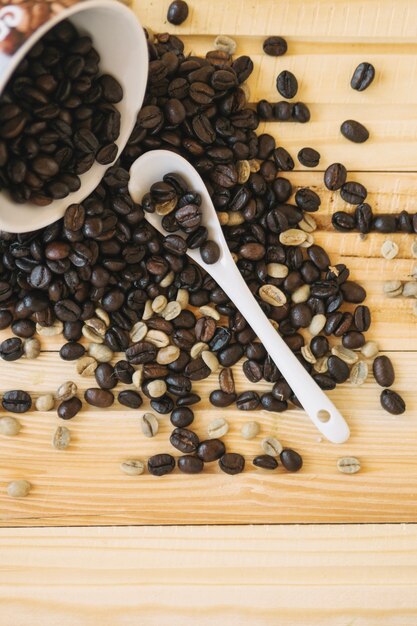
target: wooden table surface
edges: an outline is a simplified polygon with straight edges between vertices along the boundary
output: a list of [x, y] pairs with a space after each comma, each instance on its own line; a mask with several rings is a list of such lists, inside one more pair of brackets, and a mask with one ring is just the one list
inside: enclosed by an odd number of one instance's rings
[[[417, 615], [416, 586], [417, 528], [412, 525], [352, 526], [353, 522], [417, 522], [417, 334], [411, 299], [384, 299], [381, 284], [388, 279], [408, 280], [416, 261], [411, 254], [412, 235], [391, 235], [401, 248], [395, 261], [382, 260], [379, 249], [387, 236], [372, 234], [363, 242], [358, 235], [334, 233], [329, 222], [334, 211], [345, 207], [339, 196], [322, 188], [323, 169], [333, 161], [344, 162], [352, 179], [365, 183], [374, 212], [417, 211], [417, 3], [412, 0], [281, 0], [190, 0], [190, 17], [180, 28], [166, 24], [167, 0], [138, 0], [134, 8], [142, 23], [157, 32], [176, 32], [184, 39], [187, 51], [205, 55], [217, 34], [233, 35], [238, 45], [237, 54], [250, 54], [256, 67], [248, 82], [253, 102], [263, 98], [279, 100], [274, 81], [283, 68], [295, 72], [300, 86], [297, 98], [308, 103], [313, 117], [309, 124], [264, 124], [257, 132], [269, 132], [295, 156], [301, 147], [311, 146], [321, 151], [320, 167], [310, 172], [300, 166], [288, 175], [296, 187], [309, 185], [323, 198], [314, 240], [330, 252], [333, 263], [346, 263], [353, 277], [366, 287], [374, 324], [367, 337], [375, 340], [396, 366], [395, 389], [405, 397], [408, 412], [396, 418], [383, 412], [379, 404], [380, 389], [371, 379], [359, 389], [345, 384], [330, 394], [349, 422], [353, 436], [341, 447], [324, 442], [302, 411], [292, 410], [280, 415], [265, 412], [243, 413], [231, 408], [221, 411], [231, 424], [226, 440], [229, 449], [243, 452], [250, 460], [259, 450], [262, 436], [273, 435], [302, 453], [305, 467], [299, 474], [267, 474], [250, 467], [241, 476], [229, 477], [212, 468], [195, 478], [175, 473], [160, 480], [148, 475], [132, 478], [119, 473], [119, 462], [128, 457], [142, 458], [169, 449], [169, 418], [160, 419], [160, 433], [154, 441], [143, 438], [136, 414], [116, 404], [106, 412], [86, 407], [70, 424], [72, 446], [65, 452], [55, 451], [49, 442], [60, 420], [52, 413], [31, 412], [22, 416], [23, 430], [18, 437], [0, 440], [0, 545], [0, 622], [18, 624], [70, 624], [153, 625], [198, 623], [319, 625], [362, 624], [412, 625]], [[42, 355], [37, 361], [0, 362], [0, 391], [24, 387], [34, 395], [53, 391], [64, 380], [74, 380], [82, 391], [92, 383], [75, 375], [73, 364], [59, 360], [60, 339], [42, 340]], [[373, 85], [361, 94], [348, 86], [353, 69], [363, 59], [374, 63], [377, 74]], [[368, 127], [372, 136], [365, 145], [350, 144], [339, 135], [340, 122], [349, 118], [358, 119]], [[270, 58], [262, 53], [262, 40], [273, 33], [285, 36], [290, 47], [285, 57]], [[34, 487], [27, 499], [13, 500], [4, 495], [6, 484], [14, 478], [27, 478]], [[362, 472], [351, 477], [335, 470], [338, 456], [356, 455], [362, 462]], [[203, 437], [209, 421], [220, 414], [206, 402], [196, 409], [196, 431]], [[257, 440], [245, 442], [239, 433], [243, 422], [256, 418], [263, 427]], [[186, 524], [258, 524], [270, 526], [160, 527], [131, 528], [135, 525]], [[214, 376], [195, 387], [205, 399], [217, 383]], [[237, 366], [235, 376], [239, 392], [250, 387]], [[89, 528], [35, 529], [47, 526], [94, 526]], [[96, 528], [110, 525], [131, 526], [127, 528]]]

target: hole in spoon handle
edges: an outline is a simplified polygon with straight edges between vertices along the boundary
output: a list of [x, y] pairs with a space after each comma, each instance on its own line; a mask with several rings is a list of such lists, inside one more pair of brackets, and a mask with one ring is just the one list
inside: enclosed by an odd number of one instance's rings
[[333, 443], [339, 444], [345, 442], [349, 437], [350, 433], [349, 428], [345, 420], [333, 404], [329, 400], [329, 404], [320, 408], [315, 408], [307, 413], [310, 417], [320, 432], [329, 440]]

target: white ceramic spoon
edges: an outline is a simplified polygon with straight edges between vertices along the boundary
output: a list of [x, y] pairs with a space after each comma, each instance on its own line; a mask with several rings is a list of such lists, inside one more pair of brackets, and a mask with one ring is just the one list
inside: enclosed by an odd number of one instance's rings
[[[199, 192], [202, 198], [203, 222], [209, 233], [209, 238], [217, 242], [221, 250], [220, 258], [215, 264], [208, 265], [202, 261], [199, 251], [189, 249], [187, 254], [209, 274], [227, 294], [231, 300], [243, 314], [245, 318], [263, 344], [299, 400], [312, 421], [323, 435], [333, 443], [343, 443], [349, 438], [349, 426], [334, 405], [314, 381], [276, 331], [267, 318], [253, 296], [240, 273], [230, 253], [210, 197], [203, 181], [191, 164], [179, 155], [166, 150], [155, 150], [146, 153], [137, 159], [133, 164], [130, 171], [129, 191], [134, 201], [139, 203], [155, 181], [161, 180], [166, 173], [175, 172], [181, 175], [189, 185], [189, 189]], [[166, 234], [161, 224], [161, 217], [155, 213], [145, 213], [146, 219], [161, 233]]]

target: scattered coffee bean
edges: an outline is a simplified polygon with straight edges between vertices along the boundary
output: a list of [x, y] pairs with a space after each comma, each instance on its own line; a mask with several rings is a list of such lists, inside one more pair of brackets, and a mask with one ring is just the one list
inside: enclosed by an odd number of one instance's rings
[[403, 399], [398, 393], [390, 389], [386, 389], [381, 392], [380, 400], [382, 408], [388, 412], [394, 415], [399, 415], [405, 412], [406, 407], [405, 403]]
[[71, 435], [69, 429], [60, 425], [56, 430], [53, 437], [52, 443], [54, 448], [59, 450], [63, 450], [67, 449], [70, 443], [71, 439]]
[[326, 170], [324, 176], [324, 182], [326, 187], [330, 190], [334, 191], [340, 189], [346, 181], [347, 176], [347, 172], [345, 166], [339, 163], [334, 163], [329, 166]]
[[373, 363], [373, 374], [376, 381], [381, 387], [389, 387], [394, 384], [395, 379], [395, 375], [393, 366], [391, 360], [386, 355], [382, 355], [376, 357]]
[[59, 353], [62, 360], [71, 361], [80, 359], [85, 353], [85, 349], [83, 345], [73, 341], [70, 341], [62, 346]]
[[55, 404], [55, 399], [53, 395], [51, 394], [47, 394], [40, 396], [36, 399], [35, 404], [36, 409], [39, 411], [49, 411], [53, 409]]
[[259, 434], [260, 430], [260, 426], [258, 422], [252, 421], [251, 422], [247, 422], [242, 426], [241, 433], [244, 439], [248, 439], [249, 440], [254, 438]]
[[22, 480], [15, 480], [8, 483], [7, 488], [7, 495], [10, 497], [17, 498], [26, 497], [29, 493], [32, 487], [31, 483], [29, 481], [21, 479]]
[[57, 413], [58, 417], [65, 420], [71, 419], [76, 416], [81, 409], [82, 408], [82, 404], [80, 399], [76, 397], [71, 398], [71, 399], [64, 401], [58, 406]]
[[350, 372], [350, 376], [349, 380], [351, 384], [355, 386], [359, 386], [363, 384], [367, 379], [369, 370], [368, 365], [365, 361], [359, 361], [353, 365]]
[[351, 79], [351, 85], [352, 89], [359, 91], [363, 91], [371, 84], [374, 79], [375, 75], [375, 70], [374, 66], [370, 63], [362, 62], [356, 68]]
[[78, 374], [84, 377], [93, 376], [97, 367], [97, 361], [93, 357], [89, 356], [84, 356], [77, 360], [76, 369]]
[[147, 464], [149, 473], [155, 476], [162, 476], [170, 473], [174, 470], [175, 466], [175, 459], [172, 455], [168, 454], [156, 454], [148, 459], [148, 463]]
[[174, 25], [179, 25], [183, 23], [187, 19], [189, 11], [187, 2], [183, 0], [174, 0], [169, 6], [167, 14], [167, 18], [168, 22]]
[[253, 459], [253, 465], [260, 468], [268, 470], [275, 470], [278, 466], [278, 462], [275, 457], [268, 454], [262, 454], [264, 455], [259, 455]]
[[21, 425], [20, 421], [15, 418], [11, 416], [2, 416], [0, 419], [0, 434], [4, 436], [14, 436], [18, 435], [21, 429]]
[[342, 457], [337, 460], [337, 468], [339, 472], [346, 474], [353, 474], [359, 472], [361, 468], [360, 461], [355, 457]]
[[137, 459], [127, 459], [120, 464], [120, 468], [122, 472], [130, 476], [135, 476], [143, 474], [145, 466], [143, 462]]
[[216, 439], [211, 439], [200, 442], [198, 447], [197, 452], [198, 457], [206, 463], [208, 462], [212, 462], [221, 458], [225, 453], [225, 446], [222, 440]]
[[77, 385], [71, 381], [67, 381], [59, 386], [55, 394], [56, 400], [61, 401], [69, 400], [75, 396], [78, 390]]
[[141, 428], [144, 435], [149, 438], [154, 437], [158, 433], [159, 427], [159, 423], [155, 415], [151, 413], [145, 413], [140, 417]]
[[280, 454], [280, 459], [282, 464], [286, 470], [293, 472], [299, 471], [303, 464], [302, 458], [299, 453], [292, 449], [288, 448], [284, 448]]
[[0, 357], [7, 361], [13, 361], [17, 360], [23, 356], [24, 352], [23, 342], [20, 338], [14, 337], [16, 338], [5, 339], [0, 345]]
[[225, 453], [219, 460], [219, 466], [222, 471], [230, 475], [235, 475], [243, 472], [245, 465], [245, 461], [244, 457], [240, 454], [236, 453]]
[[306, 147], [301, 149], [298, 153], [298, 159], [300, 163], [306, 167], [313, 168], [318, 166], [320, 161], [320, 155], [315, 149]]
[[101, 408], [108, 408], [113, 404], [114, 400], [114, 396], [111, 391], [99, 388], [90, 388], [85, 391], [84, 396], [87, 403], [93, 406]]
[[287, 51], [287, 43], [284, 38], [277, 36], [269, 36], [263, 43], [263, 51], [270, 56], [280, 56], [284, 55]]
[[362, 355], [366, 358], [370, 359], [374, 357], [378, 354], [379, 350], [378, 344], [376, 342], [372, 341], [368, 341], [362, 346], [361, 351]]
[[223, 418], [216, 418], [210, 422], [207, 429], [208, 435], [210, 439], [216, 439], [222, 437], [227, 433], [229, 429], [229, 425], [227, 421]]
[[277, 89], [281, 96], [287, 99], [292, 99], [296, 94], [298, 90], [298, 83], [296, 77], [289, 71], [285, 70], [280, 73], [277, 78], [276, 85]]
[[401, 295], [403, 291], [403, 285], [401, 281], [397, 280], [394, 280], [390, 281], [386, 281], [383, 285], [383, 291], [385, 296], [392, 298], [397, 297]]
[[381, 247], [381, 255], [386, 259], [391, 260], [397, 256], [399, 251], [399, 247], [398, 246], [394, 241], [389, 240], [385, 240]]
[[32, 404], [32, 400], [30, 396], [27, 392], [19, 390], [15, 390], [11, 391], [8, 391], [3, 394], [2, 405], [5, 410], [14, 413], [22, 413], [26, 412], [30, 410]]
[[188, 474], [196, 474], [202, 472], [204, 468], [204, 463], [198, 456], [190, 455], [185, 455], [178, 458], [178, 469], [182, 472]]
[[170, 442], [175, 448], [179, 450], [185, 454], [190, 454], [197, 451], [199, 444], [199, 439], [195, 433], [188, 429], [184, 428], [175, 428], [172, 432], [170, 438]]
[[142, 405], [143, 401], [140, 395], [136, 392], [132, 390], [124, 390], [119, 392], [118, 397], [118, 402], [123, 405], [129, 408], [134, 409], [138, 409]]
[[35, 359], [39, 357], [41, 349], [39, 340], [35, 338], [24, 339], [23, 347], [24, 355], [29, 359]]
[[363, 125], [356, 121], [352, 120], [347, 120], [341, 124], [341, 132], [345, 138], [355, 143], [362, 143], [366, 141], [369, 137], [369, 132]]
[[256, 392], [252, 391], [246, 391], [238, 395], [236, 401], [236, 405], [239, 410], [244, 410], [244, 411], [257, 409], [260, 403], [260, 397]]
[[276, 438], [272, 437], [267, 437], [262, 440], [261, 445], [263, 450], [267, 455], [274, 456], [278, 456], [282, 453], [283, 448], [280, 442]]

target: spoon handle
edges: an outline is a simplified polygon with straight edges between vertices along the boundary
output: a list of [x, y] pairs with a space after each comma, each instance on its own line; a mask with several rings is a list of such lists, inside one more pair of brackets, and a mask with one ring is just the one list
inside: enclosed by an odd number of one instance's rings
[[349, 428], [346, 422], [334, 405], [306, 371], [302, 365], [274, 328], [256, 301], [232, 259], [224, 264], [220, 272], [215, 272], [215, 279], [243, 314], [248, 323], [264, 345], [273, 360], [290, 386], [312, 421], [321, 433], [330, 441], [334, 443], [344, 443], [349, 437]]

